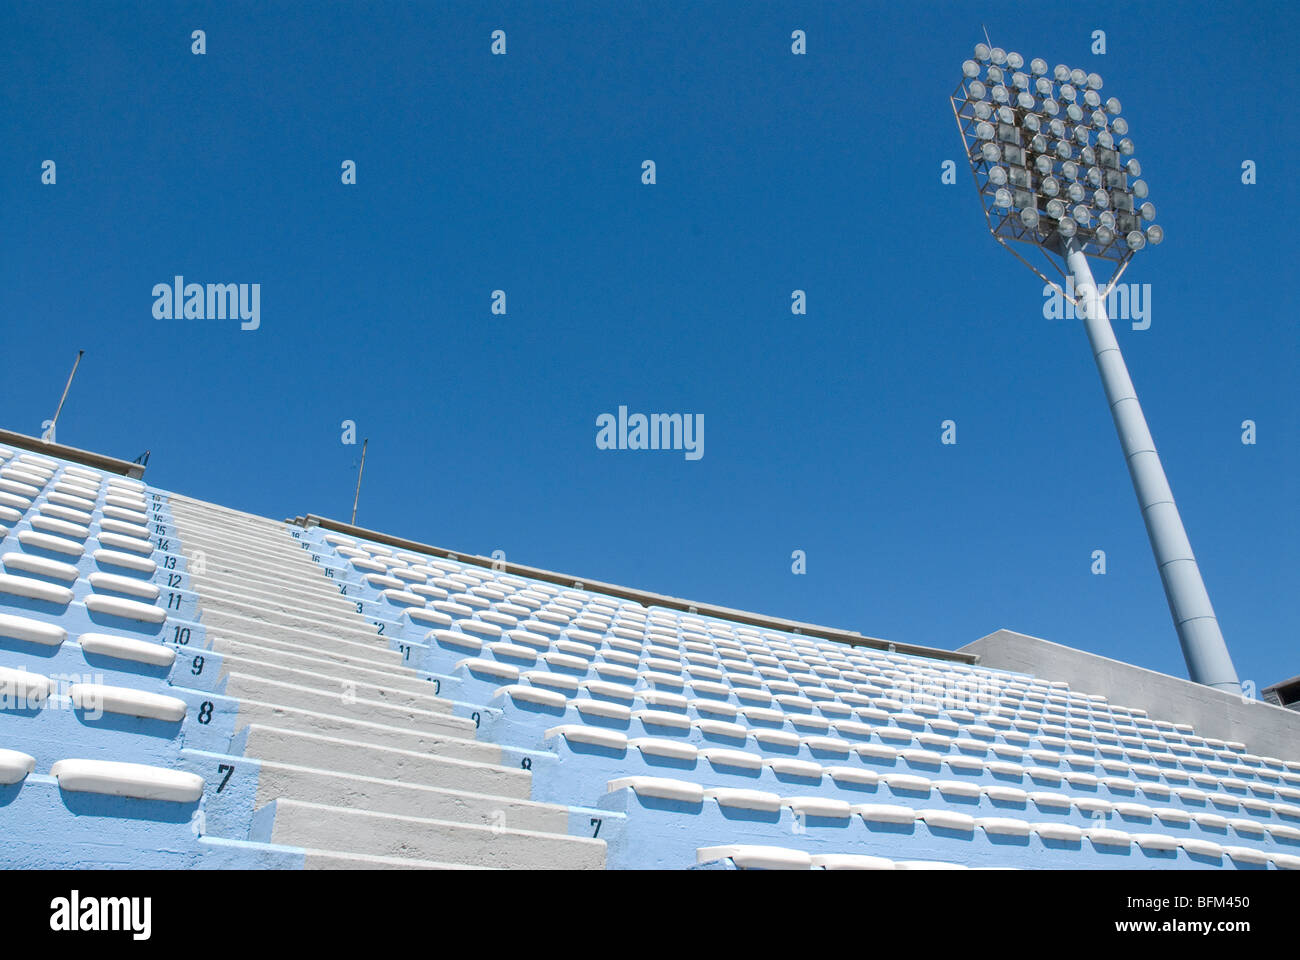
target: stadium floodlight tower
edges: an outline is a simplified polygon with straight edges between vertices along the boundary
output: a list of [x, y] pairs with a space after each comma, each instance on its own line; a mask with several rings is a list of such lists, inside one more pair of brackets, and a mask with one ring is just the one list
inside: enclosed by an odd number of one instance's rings
[[[1163, 240], [1163, 229], [1154, 223], [1155, 213], [1118, 99], [1101, 97], [1102, 79], [1099, 75], [1035, 59], [1026, 64], [1020, 55], [980, 42], [962, 66], [963, 78], [950, 99], [991, 233], [999, 243], [1073, 304], [1083, 320], [1127, 463], [1191, 679], [1226, 691], [1240, 692], [1239, 682], [1106, 311], [1105, 300], [1136, 252]], [[1049, 265], [1068, 281], [1066, 291], [1018, 253], [1011, 243], [1037, 247]], [[1098, 290], [1089, 263], [1089, 256], [1115, 264], [1105, 292]]]

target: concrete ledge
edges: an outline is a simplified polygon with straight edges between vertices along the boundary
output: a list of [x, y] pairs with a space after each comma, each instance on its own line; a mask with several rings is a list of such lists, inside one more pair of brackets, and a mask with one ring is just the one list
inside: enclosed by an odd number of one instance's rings
[[1114, 704], [1145, 709], [1152, 718], [1192, 724], [1197, 735], [1246, 743], [1249, 752], [1291, 760], [1300, 759], [1300, 714], [1259, 700], [1250, 700], [1186, 680], [1003, 629], [968, 644], [960, 651], [979, 656], [982, 666], [1026, 673], [1053, 680], [1067, 681], [1074, 692], [1103, 695]]
[[314, 515], [310, 514], [284, 521], [307, 529], [312, 526], [408, 551], [483, 567], [506, 573], [635, 601], [648, 606], [657, 606], [720, 619], [755, 627], [797, 634], [896, 653], [974, 665], [979, 659], [971, 654], [909, 644], [895, 643], [865, 636], [857, 632], [827, 627], [692, 601], [573, 576], [511, 562], [461, 553], [397, 537]]
[[104, 471], [135, 479], [141, 479], [144, 475], [145, 469], [144, 465], [56, 443], [46, 443], [36, 438], [0, 428], [0, 445], [9, 446], [55, 458], [59, 458]]

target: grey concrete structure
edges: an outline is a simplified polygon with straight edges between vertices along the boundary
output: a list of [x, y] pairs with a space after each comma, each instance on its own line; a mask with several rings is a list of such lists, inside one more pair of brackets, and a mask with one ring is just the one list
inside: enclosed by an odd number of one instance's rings
[[979, 656], [982, 666], [1017, 671], [1067, 682], [1072, 690], [1087, 694], [1101, 694], [1114, 703], [1145, 709], [1151, 716], [1171, 718], [1193, 725], [1199, 735], [1242, 742], [1253, 752], [1288, 759], [1300, 756], [1300, 713], [1186, 680], [1004, 629], [967, 644], [961, 651]]

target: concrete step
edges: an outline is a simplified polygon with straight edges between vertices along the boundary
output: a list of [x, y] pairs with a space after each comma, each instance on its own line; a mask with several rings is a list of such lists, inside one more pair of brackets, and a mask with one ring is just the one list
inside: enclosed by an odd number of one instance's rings
[[382, 651], [360, 648], [357, 654], [316, 647], [308, 648], [300, 645], [262, 637], [245, 635], [223, 630], [220, 634], [208, 637], [210, 649], [216, 653], [260, 659], [286, 658], [286, 663], [296, 662], [301, 657], [323, 665], [330, 664], [342, 668], [354, 667], [363, 670], [388, 672], [395, 676], [415, 676], [414, 672], [403, 665], [401, 655], [394, 650], [391, 658], [379, 659], [376, 655]]
[[292, 669], [299, 669], [343, 679], [358, 678], [367, 682], [380, 683], [386, 682], [414, 693], [429, 693], [433, 687], [428, 680], [421, 679], [414, 670], [402, 665], [358, 658], [341, 658], [333, 654], [269, 641], [231, 639], [227, 636], [213, 638], [211, 649], [222, 654], [227, 664], [236, 659], [263, 662]]
[[569, 811], [563, 806], [437, 787], [263, 760], [259, 773], [256, 802], [258, 806], [280, 797], [316, 803], [449, 821], [563, 834], [567, 832]]
[[410, 870], [414, 869], [435, 870], [484, 870], [499, 869], [468, 864], [455, 864], [395, 857], [384, 857], [309, 849], [304, 851], [304, 869], [313, 870], [367, 870], [390, 869]]
[[308, 652], [332, 652], [347, 655], [356, 655], [381, 662], [388, 660], [400, 665], [403, 654], [390, 648], [386, 637], [379, 636], [373, 628], [366, 632], [348, 630], [325, 632], [312, 629], [310, 625], [295, 627], [272, 625], [240, 613], [231, 613], [220, 607], [214, 606], [204, 610], [202, 623], [209, 636], [243, 637], [289, 645]]
[[222, 604], [204, 607], [200, 601], [203, 616], [201, 622], [207, 632], [217, 634], [228, 628], [232, 633], [256, 636], [297, 644], [306, 649], [331, 649], [334, 644], [345, 643], [354, 651], [365, 647], [377, 651], [387, 651], [400, 659], [400, 653], [389, 648], [387, 636], [380, 636], [372, 626], [362, 629], [333, 627], [320, 629], [308, 621], [294, 624], [271, 623], [250, 614], [249, 610], [231, 610]]
[[446, 714], [440, 723], [426, 723], [426, 730], [394, 726], [380, 722], [306, 710], [245, 698], [240, 703], [236, 724], [237, 732], [252, 724], [260, 724], [307, 733], [315, 733], [372, 745], [392, 747], [426, 753], [445, 753], [496, 763], [500, 756], [499, 746], [483, 741], [476, 741], [473, 720]]
[[434, 755], [361, 743], [329, 736], [263, 726], [255, 723], [249, 727], [244, 755], [250, 757], [374, 778], [518, 799], [531, 799], [531, 777], [529, 771], [443, 755]]
[[448, 720], [465, 720], [451, 716], [452, 702], [431, 699], [425, 709], [349, 696], [343, 688], [327, 689], [311, 687], [233, 672], [228, 675], [228, 681], [224, 692], [227, 696], [256, 701], [412, 729], [435, 731], [448, 729]]
[[261, 622], [272, 628], [298, 628], [311, 627], [339, 635], [361, 637], [366, 635], [377, 636], [377, 631], [352, 610], [345, 613], [330, 610], [318, 602], [310, 599], [294, 602], [279, 600], [272, 602], [249, 598], [227, 590], [213, 589], [211, 585], [199, 585], [199, 609], [204, 612], [204, 623], [208, 609], [219, 609], [224, 612], [238, 614]]
[[458, 824], [434, 819], [385, 814], [282, 799], [265, 809], [275, 819], [265, 839], [282, 844], [386, 856], [521, 869], [603, 869], [605, 861], [604, 841], [537, 832]]
[[336, 695], [347, 695], [374, 702], [441, 713], [446, 702], [434, 694], [432, 684], [410, 677], [399, 677], [349, 668], [332, 667], [328, 664], [314, 663], [308, 658], [305, 663], [290, 664], [281, 660], [228, 656], [223, 659], [222, 676], [233, 673], [316, 689], [336, 691]]

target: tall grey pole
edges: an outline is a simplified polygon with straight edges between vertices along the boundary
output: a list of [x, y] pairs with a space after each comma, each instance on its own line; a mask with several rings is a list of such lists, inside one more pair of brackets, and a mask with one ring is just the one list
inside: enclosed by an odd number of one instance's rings
[[1191, 680], [1232, 693], [1240, 693], [1239, 681], [1128, 372], [1082, 246], [1074, 239], [1069, 239], [1064, 248], [1087, 333], [1126, 459]]
[[368, 438], [363, 439], [363, 450], [360, 464], [354, 504], [351, 517], [351, 525], [355, 526], [355, 522], [359, 498], [359, 494], [364, 467]]

